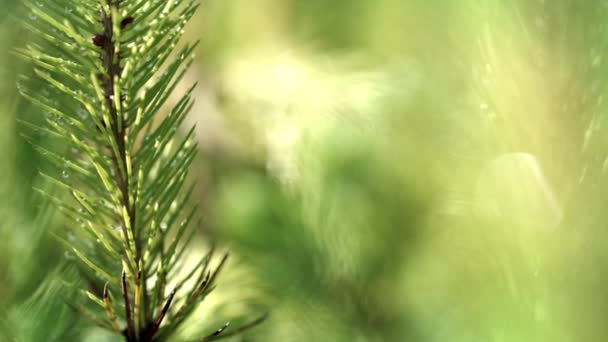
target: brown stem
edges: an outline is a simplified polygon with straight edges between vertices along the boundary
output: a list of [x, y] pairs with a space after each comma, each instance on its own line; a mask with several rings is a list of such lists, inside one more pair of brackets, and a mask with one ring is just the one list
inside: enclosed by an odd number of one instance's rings
[[126, 274], [123, 270], [122, 277], [122, 293], [125, 306], [125, 318], [127, 322], [127, 327], [125, 332], [125, 336], [128, 342], [135, 341], [135, 331], [132, 317], [128, 292], [128, 287], [126, 279]]
[[[94, 43], [102, 48], [103, 52], [101, 58], [106, 73], [102, 82], [106, 106], [110, 115], [111, 125], [110, 129], [117, 146], [117, 151], [112, 149], [111, 157], [116, 168], [115, 179], [121, 194], [121, 204], [127, 210], [128, 222], [125, 218], [121, 224], [127, 248], [132, 248], [128, 228], [131, 230], [135, 253], [134, 267], [138, 268], [136, 272], [132, 272], [137, 284], [137, 293], [134, 298], [135, 308], [134, 313], [135, 317], [131, 317], [130, 306], [128, 302], [128, 294], [123, 271], [123, 294], [125, 298], [125, 307], [128, 313], [127, 322], [127, 339], [134, 338], [135, 333], [142, 330], [141, 327], [146, 324], [140, 319], [147, 320], [148, 293], [147, 293], [145, 272], [143, 267], [141, 246], [136, 225], [136, 199], [132, 199], [132, 206], [129, 201], [130, 189], [135, 185], [130, 183], [129, 175], [127, 169], [127, 154], [125, 140], [127, 132], [126, 122], [116, 106], [116, 101], [123, 101], [120, 94], [115, 94], [115, 82], [121, 75], [120, 57], [116, 50], [114, 39], [112, 9], [118, 9], [119, 1], [109, 1], [110, 12], [102, 11], [102, 23], [104, 30], [103, 35], [94, 37]], [[139, 311], [139, 303], [142, 296], [143, 299], [142, 315]], [[127, 26], [132, 19], [128, 22], [122, 22], [121, 26]], [[126, 262], [130, 265], [130, 260]]]
[[174, 297], [176, 293], [176, 288], [170, 294], [158, 317], [151, 326], [145, 336], [143, 341], [149, 342], [153, 341], [154, 336], [160, 327], [160, 326], [170, 307]]
[[[122, 197], [122, 204], [128, 211], [130, 222], [123, 222], [122, 226], [123, 230], [123, 234], [128, 246], [130, 246], [130, 240], [128, 236], [127, 227], [134, 228], [134, 211], [128, 203], [129, 189], [129, 183], [128, 176], [122, 172], [126, 167], [125, 130], [123, 117], [119, 114], [115, 104], [114, 96], [121, 96], [114, 94], [115, 79], [120, 76], [120, 58], [116, 54], [114, 43], [113, 20], [111, 12], [106, 14], [102, 9], [102, 22], [104, 29], [103, 35], [94, 37], [94, 43], [102, 47], [103, 53], [101, 57], [104, 68], [106, 72], [105, 78], [102, 83], [106, 105], [110, 113], [111, 125], [111, 130], [118, 149], [117, 153], [112, 150], [112, 159], [116, 168], [116, 173], [115, 178], [120, 190]], [[110, 7], [114, 7], [118, 9], [118, 3], [110, 2]]]
[[116, 332], [120, 332], [120, 329], [116, 321], [110, 301], [109, 293], [108, 288], [108, 283], [106, 283], [104, 287], [103, 298], [104, 308], [109, 319], [112, 325], [112, 327]]

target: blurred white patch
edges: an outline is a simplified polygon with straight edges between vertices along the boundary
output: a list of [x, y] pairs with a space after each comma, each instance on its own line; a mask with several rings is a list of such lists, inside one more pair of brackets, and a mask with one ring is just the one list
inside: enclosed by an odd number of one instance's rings
[[495, 158], [484, 167], [476, 183], [475, 196], [475, 208], [478, 215], [485, 219], [516, 223], [551, 229], [555, 228], [562, 220], [563, 212], [556, 198], [536, 157], [528, 153], [508, 153]]
[[284, 122], [278, 122], [276, 127], [270, 129], [266, 136], [267, 141], [268, 159], [266, 164], [269, 171], [280, 178], [281, 182], [289, 184], [294, 182], [299, 176], [296, 157], [294, 151], [302, 133], [297, 127], [287, 124]]
[[408, 99], [413, 95], [421, 77], [413, 61], [400, 59], [383, 65], [360, 66], [356, 56], [336, 56], [320, 55], [303, 51], [277, 52], [279, 47], [259, 48], [254, 52], [246, 53], [228, 63], [222, 83], [228, 96], [239, 104], [243, 121], [249, 122], [257, 137], [261, 137], [267, 153], [267, 166], [283, 183], [292, 184], [299, 182], [302, 168], [309, 170], [301, 159], [300, 153], [303, 146], [323, 146], [325, 139], [332, 136], [336, 129], [380, 136], [386, 120], [382, 105], [390, 98]]

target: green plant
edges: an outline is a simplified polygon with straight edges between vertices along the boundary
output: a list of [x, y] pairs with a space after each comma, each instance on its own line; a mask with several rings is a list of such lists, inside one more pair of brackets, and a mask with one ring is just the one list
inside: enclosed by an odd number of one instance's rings
[[[169, 339], [214, 288], [217, 277], [229, 254], [223, 254], [217, 266], [211, 268], [213, 249], [189, 271], [180, 274], [184, 259], [199, 223], [196, 219], [197, 207], [189, 205], [193, 187], [188, 180], [188, 169], [197, 151], [193, 126], [183, 138], [178, 136], [178, 129], [192, 106], [192, 86], [181, 98], [166, 116], [161, 115], [161, 110], [189, 67], [195, 44], [186, 45], [174, 57], [174, 51], [184, 32], [184, 27], [199, 6], [196, 0], [39, 0], [25, 2], [31, 11], [25, 24], [40, 40], [17, 52], [35, 63], [34, 75], [23, 78], [19, 88], [25, 97], [45, 111], [45, 124], [24, 123], [34, 131], [53, 138], [54, 146], [35, 146], [56, 168], [41, 173], [51, 184], [64, 190], [62, 196], [39, 190], [64, 213], [70, 229], [60, 237], [68, 250], [69, 256], [79, 263], [89, 288], [80, 290], [86, 300], [69, 304], [84, 317], [98, 326], [122, 335], [128, 341], [149, 341]], [[233, 335], [262, 322], [263, 317], [230, 332], [227, 324], [200, 340], [208, 341]]]

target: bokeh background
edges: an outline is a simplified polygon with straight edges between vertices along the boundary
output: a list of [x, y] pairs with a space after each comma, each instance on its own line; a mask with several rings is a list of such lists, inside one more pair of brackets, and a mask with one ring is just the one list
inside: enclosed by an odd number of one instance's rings
[[[201, 39], [196, 62], [183, 86], [198, 80], [197, 103], [188, 120], [197, 124], [200, 155], [192, 169], [205, 222], [194, 255], [204, 253], [211, 240], [232, 250], [232, 257], [216, 291], [183, 333], [184, 339], [212, 331], [231, 317], [251, 317], [268, 310], [271, 317], [261, 326], [233, 341], [408, 341], [433, 342], [606, 341], [608, 311], [608, 182], [608, 102], [605, 98], [608, 84], [608, 4], [598, 0], [459, 0], [206, 0], [187, 30], [188, 40]], [[0, 341], [113, 341], [112, 337], [88, 326], [65, 306], [65, 283], [79, 281], [52, 232], [66, 227], [31, 189], [44, 186], [38, 176], [45, 163], [21, 135], [28, 133], [18, 120], [41, 122], [40, 113], [17, 94], [17, 77], [32, 71], [11, 52], [31, 39], [21, 23], [29, 19], [18, 0], [0, 0]]]

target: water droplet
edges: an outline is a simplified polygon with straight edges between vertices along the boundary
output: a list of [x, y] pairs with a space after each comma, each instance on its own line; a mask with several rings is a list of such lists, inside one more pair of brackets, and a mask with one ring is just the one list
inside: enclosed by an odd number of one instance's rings
[[168, 227], [167, 223], [165, 222], [161, 222], [160, 225], [161, 230], [165, 231]]
[[62, 178], [66, 179], [69, 178], [69, 172], [68, 174], [67, 170], [63, 170], [62, 173]]

